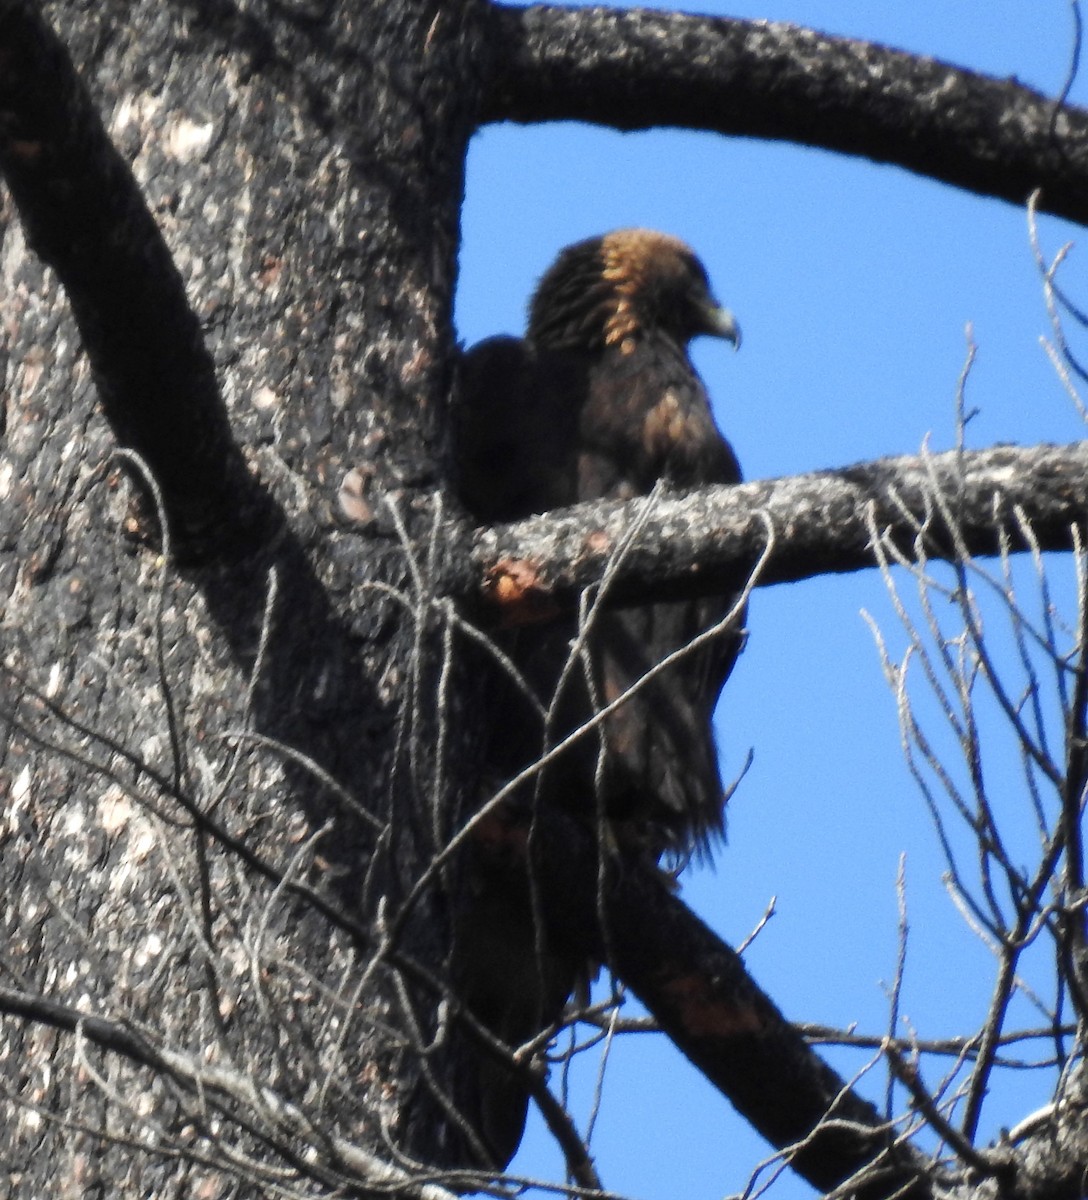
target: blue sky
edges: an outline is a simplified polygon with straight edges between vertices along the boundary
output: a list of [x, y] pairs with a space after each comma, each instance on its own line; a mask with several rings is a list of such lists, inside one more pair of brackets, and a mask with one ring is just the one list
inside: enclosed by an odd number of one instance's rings
[[[719, 297], [735, 311], [744, 330], [744, 348], [736, 356], [718, 342], [695, 343], [694, 358], [749, 478], [780, 476], [953, 443], [956, 390], [970, 321], [979, 350], [966, 397], [979, 411], [967, 430], [970, 446], [1076, 440], [1084, 429], [1038, 344], [1048, 326], [1023, 212], [886, 167], [794, 146], [671, 131], [624, 135], [574, 124], [492, 127], [476, 137], [470, 153], [456, 322], [466, 344], [496, 332], [521, 332], [526, 298], [560, 247], [619, 226], [648, 225], [683, 236], [705, 261]], [[884, 1031], [896, 955], [896, 870], [905, 852], [910, 937], [903, 1009], [922, 1037], [968, 1032], [976, 1028], [992, 987], [993, 961], [958, 917], [943, 888], [933, 829], [902, 759], [895, 708], [861, 609], [878, 619], [897, 654], [903, 643], [882, 584], [873, 572], [762, 590], [751, 605], [749, 646], [724, 692], [717, 719], [726, 777], [754, 750], [754, 764], [730, 806], [728, 843], [712, 870], [685, 874], [683, 896], [734, 945], [749, 933], [774, 894], [778, 912], [746, 956], [753, 974], [791, 1018]], [[647, 1200], [724, 1196], [739, 1190], [766, 1149], [714, 1090], [660, 1037], [621, 1038], [609, 1061], [593, 1146], [605, 1186]], [[819, 0], [701, 5], [706, 13], [786, 21], [904, 48], [1057, 93], [1069, 67], [1073, 25], [1066, 0], [919, 0], [907, 5]], [[1007, 743], [998, 737], [989, 779], [1004, 816], [1015, 825], [1027, 805]], [[997, 1095], [983, 1122], [988, 1137], [1044, 1101], [1046, 1088], [1022, 1077], [1014, 1094]], [[513, 1169], [561, 1179], [560, 1160], [534, 1126]], [[575, 1087], [575, 1110], [584, 1121], [597, 1065], [586, 1055], [587, 1077]], [[1041, 233], [1051, 252], [1080, 231], [1044, 218]], [[1088, 282], [1075, 249], [1065, 284], [1088, 304]], [[810, 1194], [797, 1180], [781, 1182], [781, 1198]], [[832, 1061], [848, 1074], [863, 1060], [838, 1054]], [[883, 1077], [874, 1075], [867, 1091], [879, 1100]], [[1088, 102], [1088, 84], [1080, 83], [1072, 98]]]

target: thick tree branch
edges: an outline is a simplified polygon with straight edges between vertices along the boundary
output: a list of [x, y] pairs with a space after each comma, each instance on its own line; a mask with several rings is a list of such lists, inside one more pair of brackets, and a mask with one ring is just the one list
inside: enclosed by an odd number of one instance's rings
[[[982, 451], [885, 458], [838, 470], [700, 491], [686, 496], [659, 495], [633, 501], [586, 504], [509, 525], [474, 531], [472, 557], [474, 577], [450, 578], [446, 590], [479, 595], [509, 623], [535, 619], [569, 605], [579, 590], [599, 582], [608, 569], [610, 594], [617, 599], [645, 599], [737, 588], [773, 539], [757, 582], [761, 585], [794, 581], [822, 574], [848, 572], [876, 565], [869, 532], [874, 525], [906, 557], [950, 558], [955, 551], [942, 511], [953, 513], [963, 546], [973, 555], [995, 554], [1000, 550], [999, 529], [1006, 528], [1013, 551], [1028, 548], [1018, 523], [1025, 520], [1042, 550], [1065, 550], [1073, 546], [1071, 528], [1085, 519], [1088, 502], [1088, 441], [1064, 446], [998, 447]], [[628, 534], [637, 519], [638, 533]]]
[[572, 10], [544, 5], [525, 9], [496, 7], [493, 16], [494, 63], [485, 115], [491, 121], [584, 120], [627, 130], [672, 125], [746, 136], [793, 141], [894, 164], [959, 187], [1022, 205], [1034, 189], [1042, 188], [1041, 208], [1081, 223], [1088, 223], [1088, 112], [1056, 103], [1014, 81], [993, 79], [931, 59], [780, 23], [605, 8]]
[[873, 1197], [895, 1195], [922, 1175], [923, 1160], [906, 1146], [892, 1149], [892, 1139], [874, 1108], [852, 1091], [816, 1054], [749, 975], [739, 957], [673, 895], [660, 879], [624, 870], [609, 901], [606, 937], [613, 967], [659, 1021], [664, 1032], [775, 1148], [798, 1147], [789, 1158], [792, 1168], [819, 1189], [829, 1190], [865, 1170], [867, 1182], [854, 1188], [856, 1194]]
[[739, 956], [687, 908], [658, 872], [626, 859], [621, 865], [600, 861], [591, 834], [561, 814], [550, 811], [536, 814], [530, 839], [517, 823], [507, 828], [508, 837], [482, 839], [476, 848], [490, 858], [495, 873], [508, 875], [514, 892], [529, 853], [551, 944], [606, 962], [655, 1016], [660, 1027], [695, 1066], [774, 1147], [786, 1151], [791, 1167], [817, 1188], [827, 1191], [851, 1179], [851, 1194], [873, 1200], [899, 1195], [917, 1198], [929, 1194], [930, 1163], [907, 1144], [898, 1143], [874, 1107], [851, 1090], [812, 1049], [747, 972]]
[[172, 257], [128, 167], [112, 143], [61, 42], [28, 0], [0, 0], [0, 170], [16, 203], [30, 246], [55, 270], [67, 293], [107, 416], [121, 445], [136, 450], [158, 480], [176, 532], [187, 539], [215, 540], [240, 530], [239, 487], [248, 488], [244, 463], [231, 437], [211, 358]]

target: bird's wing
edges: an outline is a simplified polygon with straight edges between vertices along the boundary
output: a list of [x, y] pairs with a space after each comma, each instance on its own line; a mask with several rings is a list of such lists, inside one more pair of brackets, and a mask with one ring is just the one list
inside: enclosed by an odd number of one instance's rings
[[456, 490], [468, 510], [479, 522], [491, 524], [515, 520], [576, 502], [573, 456], [577, 438], [577, 398], [581, 375], [575, 361], [564, 355], [535, 355], [522, 339], [497, 336], [472, 347], [462, 358], [459, 400], [454, 409], [453, 431]]
[[[710, 719], [720, 690], [736, 658], [740, 643], [739, 625], [710, 644], [689, 653], [637, 690], [605, 723], [603, 782], [608, 812], [649, 826], [657, 849], [703, 848], [723, 829], [722, 788]], [[613, 351], [593, 370], [580, 430], [579, 495], [624, 498], [649, 492], [661, 477], [680, 488], [739, 481], [740, 471], [733, 451], [714, 424], [704, 386], [681, 349], [647, 338], [631, 352]], [[633, 688], [650, 670], [729, 612], [734, 597], [715, 596], [691, 600], [632, 605], [603, 612], [591, 645], [599, 701], [608, 704]]]

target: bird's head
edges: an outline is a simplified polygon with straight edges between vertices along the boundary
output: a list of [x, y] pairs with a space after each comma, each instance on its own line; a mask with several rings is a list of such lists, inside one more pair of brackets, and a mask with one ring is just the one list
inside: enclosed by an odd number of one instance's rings
[[623, 229], [566, 247], [542, 279], [530, 304], [528, 339], [538, 349], [599, 350], [609, 346], [632, 347], [649, 332], [664, 333], [682, 347], [699, 334], [723, 338], [740, 347], [740, 330], [731, 312], [719, 305], [711, 292], [705, 268], [687, 244], [669, 235], [646, 229]]

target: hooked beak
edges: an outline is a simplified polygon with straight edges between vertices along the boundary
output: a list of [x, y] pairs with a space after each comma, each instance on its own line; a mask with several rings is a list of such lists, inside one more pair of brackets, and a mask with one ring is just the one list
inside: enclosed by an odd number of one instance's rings
[[705, 311], [706, 321], [704, 332], [711, 336], [718, 337], [731, 342], [736, 350], [740, 349], [741, 341], [741, 331], [732, 312], [724, 307], [710, 306]]

